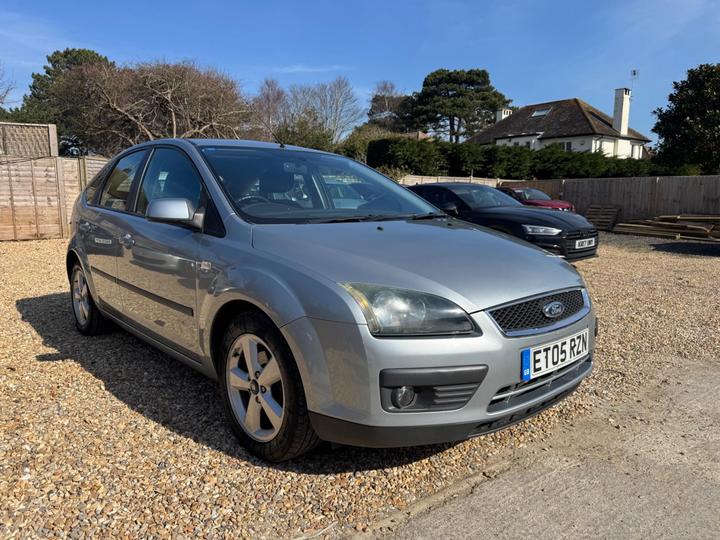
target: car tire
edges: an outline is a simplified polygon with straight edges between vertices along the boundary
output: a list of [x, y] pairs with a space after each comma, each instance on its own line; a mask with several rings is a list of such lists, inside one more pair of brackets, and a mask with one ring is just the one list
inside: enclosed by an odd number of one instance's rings
[[256, 456], [271, 462], [281, 462], [297, 457], [313, 449], [320, 441], [312, 427], [308, 413], [304, 391], [298, 369], [291, 351], [277, 327], [262, 314], [248, 312], [237, 315], [229, 324], [224, 334], [219, 349], [219, 383], [222, 400], [226, 415], [233, 431], [243, 446]]
[[81, 265], [76, 262], [73, 267], [70, 273], [70, 295], [71, 305], [76, 327], [80, 333], [89, 336], [93, 336], [104, 333], [107, 329], [108, 321], [100, 312], [91, 294], [85, 273]]

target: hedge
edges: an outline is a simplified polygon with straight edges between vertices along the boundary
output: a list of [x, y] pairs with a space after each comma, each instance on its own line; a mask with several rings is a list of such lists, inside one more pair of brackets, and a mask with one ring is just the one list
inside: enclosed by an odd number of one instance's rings
[[487, 178], [524, 179], [618, 177], [675, 174], [695, 174], [697, 168], [693, 166], [672, 167], [644, 159], [621, 159], [588, 152], [566, 152], [558, 145], [552, 145], [536, 151], [523, 147], [487, 145], [480, 145], [469, 143], [453, 143], [431, 140], [418, 140], [394, 137], [369, 141], [367, 153], [367, 164], [375, 168], [405, 170], [412, 174], [433, 176], [438, 175], [487, 177]]

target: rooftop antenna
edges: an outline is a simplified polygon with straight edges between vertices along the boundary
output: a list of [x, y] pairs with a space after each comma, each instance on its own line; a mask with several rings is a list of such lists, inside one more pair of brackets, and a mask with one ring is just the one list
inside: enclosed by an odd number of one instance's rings
[[639, 70], [637, 69], [631, 69], [630, 76], [630, 80], [631, 90], [633, 90], [634, 85], [635, 81], [639, 79]]

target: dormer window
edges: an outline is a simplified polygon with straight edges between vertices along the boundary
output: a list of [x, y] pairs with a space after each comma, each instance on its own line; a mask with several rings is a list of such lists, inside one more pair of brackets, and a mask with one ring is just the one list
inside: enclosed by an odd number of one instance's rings
[[550, 112], [551, 108], [545, 108], [541, 109], [537, 109], [532, 112], [531, 117], [542, 117], [546, 115]]

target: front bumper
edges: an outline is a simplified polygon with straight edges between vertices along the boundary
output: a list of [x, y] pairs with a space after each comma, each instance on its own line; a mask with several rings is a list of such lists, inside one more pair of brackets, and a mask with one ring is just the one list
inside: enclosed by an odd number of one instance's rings
[[[282, 329], [298, 362], [313, 426], [321, 439], [344, 444], [374, 447], [410, 446], [459, 440], [495, 431], [534, 415], [570, 394], [592, 370], [592, 352], [594, 348], [595, 312], [591, 310], [585, 317], [563, 328], [539, 335], [509, 338], [503, 335], [485, 312], [472, 314], [483, 335], [470, 337], [411, 339], [379, 339], [370, 335], [366, 326], [302, 318], [287, 325]], [[389, 371], [398, 374], [408, 370], [426, 374], [438, 369], [452, 372], [455, 368], [478, 367], [483, 374], [475, 389], [459, 406], [452, 408], [433, 407], [399, 411], [388, 407], [383, 385]], [[589, 329], [590, 345], [587, 357], [544, 378], [526, 384], [521, 381], [521, 350], [571, 335], [585, 328]], [[436, 381], [436, 385], [459, 382], [447, 379]]]
[[310, 412], [310, 417], [314, 430], [321, 439], [347, 445], [374, 448], [406, 447], [459, 441], [484, 435], [506, 428], [530, 418], [555, 405], [573, 393], [580, 384], [577, 383], [567, 389], [551, 396], [536, 404], [516, 412], [507, 414], [494, 420], [488, 420], [482, 423], [470, 422], [455, 424], [401, 427], [383, 427], [363, 425]]
[[[597, 253], [599, 238], [598, 232], [595, 229], [582, 231], [572, 231], [560, 237], [536, 236], [528, 237], [528, 241], [550, 252], [563, 257], [569, 261], [575, 261], [595, 257]], [[595, 245], [588, 248], [575, 248], [576, 241], [589, 238], [595, 238]]]

